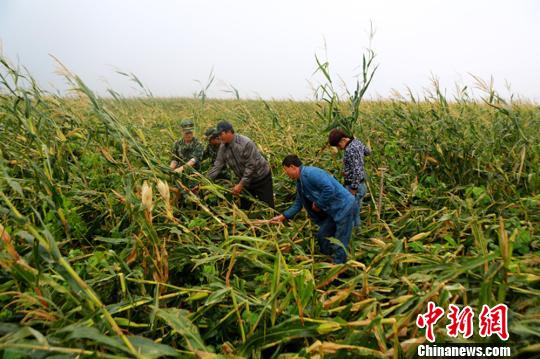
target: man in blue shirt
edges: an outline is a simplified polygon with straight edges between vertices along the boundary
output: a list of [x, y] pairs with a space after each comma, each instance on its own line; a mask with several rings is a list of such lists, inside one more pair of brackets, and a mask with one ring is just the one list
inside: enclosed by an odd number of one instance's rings
[[[355, 219], [358, 214], [358, 203], [353, 195], [338, 182], [335, 178], [325, 171], [319, 168], [310, 166], [303, 166], [301, 160], [295, 155], [287, 155], [282, 162], [284, 171], [288, 177], [296, 181], [296, 199], [292, 206], [282, 214], [271, 219], [271, 223], [279, 223], [292, 218], [304, 207], [312, 220], [320, 227], [316, 236], [320, 250], [323, 254], [331, 255], [337, 264], [346, 263], [347, 255], [344, 249], [348, 247]], [[327, 238], [334, 237], [340, 241], [342, 246], [331, 243]]]

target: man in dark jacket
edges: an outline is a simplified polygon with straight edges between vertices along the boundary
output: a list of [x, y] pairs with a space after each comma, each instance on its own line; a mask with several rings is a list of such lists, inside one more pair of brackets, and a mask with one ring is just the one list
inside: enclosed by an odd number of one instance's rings
[[[292, 206], [281, 215], [272, 218], [271, 222], [278, 223], [292, 218], [304, 207], [312, 220], [320, 227], [316, 236], [320, 250], [323, 254], [332, 255], [335, 263], [345, 263], [347, 256], [344, 248], [347, 248], [350, 240], [355, 219], [358, 214], [358, 205], [353, 195], [348, 191], [332, 176], [320, 168], [308, 166], [303, 166], [301, 160], [295, 155], [288, 155], [282, 162], [283, 168], [287, 176], [296, 181], [296, 199]], [[331, 237], [337, 238], [341, 242], [342, 246], [332, 243], [327, 239]]]
[[[247, 137], [235, 133], [232, 125], [226, 121], [220, 121], [216, 127], [222, 143], [219, 148], [216, 159], [213, 166], [209, 172], [208, 177], [213, 180], [217, 177], [223, 167], [227, 165], [235, 174], [239, 178], [239, 182], [233, 187], [232, 192], [235, 195], [239, 195], [244, 190], [256, 198], [268, 204], [269, 207], [274, 208], [273, 188], [272, 181], [272, 175], [268, 161], [261, 155], [254, 142]], [[243, 209], [249, 209], [252, 203], [248, 198], [241, 197], [240, 207]]]

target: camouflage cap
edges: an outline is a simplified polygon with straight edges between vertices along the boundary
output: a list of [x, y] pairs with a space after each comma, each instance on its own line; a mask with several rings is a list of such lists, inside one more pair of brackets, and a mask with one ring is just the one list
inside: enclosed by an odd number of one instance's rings
[[185, 119], [181, 121], [180, 125], [182, 129], [183, 132], [192, 132], [194, 128], [194, 124], [192, 120], [190, 119]]
[[204, 136], [205, 136], [207, 140], [209, 140], [213, 138], [215, 138], [219, 136], [219, 134], [216, 129], [217, 128], [212, 127], [210, 128], [209, 128], [204, 132]]

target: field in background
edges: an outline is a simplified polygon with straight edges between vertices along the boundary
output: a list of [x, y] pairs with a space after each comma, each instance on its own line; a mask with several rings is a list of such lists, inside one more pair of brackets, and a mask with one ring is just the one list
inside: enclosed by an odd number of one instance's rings
[[[472, 306], [478, 315], [483, 304], [507, 303], [509, 310], [510, 345], [516, 354], [540, 351], [540, 224], [540, 107], [530, 104], [506, 102], [496, 96], [488, 96], [482, 104], [463, 98], [449, 104], [441, 94], [427, 98], [363, 103], [353, 133], [374, 150], [366, 162], [369, 190], [362, 212], [363, 226], [354, 233], [347, 266], [333, 266], [326, 257], [319, 256], [313, 236], [316, 229], [303, 214], [284, 226], [270, 226], [256, 221], [274, 214], [260, 206], [249, 214], [238, 210], [227, 189], [194, 172], [181, 176], [168, 171], [171, 144], [180, 136], [179, 123], [182, 118], [194, 118], [197, 136], [220, 119], [230, 119], [238, 132], [252, 138], [272, 164], [277, 210], [284, 210], [294, 198], [294, 184], [283, 175], [280, 164], [284, 155], [297, 152], [306, 164], [320, 166], [340, 178], [341, 157], [325, 145], [327, 124], [319, 114], [324, 113], [326, 102], [260, 101], [192, 99], [99, 99], [74, 76], [70, 77], [75, 91], [70, 99], [43, 93], [37, 85], [6, 66], [0, 90], [0, 304], [0, 349], [4, 358], [88, 355], [149, 357], [182, 356], [209, 358], [219, 355], [246, 357], [314, 357], [332, 356], [409, 357], [426, 338], [415, 324], [417, 315], [425, 312], [429, 300], [446, 309], [452, 303]], [[480, 338], [476, 324], [474, 339], [464, 340], [446, 337], [444, 319], [436, 325], [437, 342], [497, 342], [496, 337]], [[185, 193], [186, 186], [197, 181], [203, 185], [197, 195]], [[346, 112], [346, 103], [336, 104]]]

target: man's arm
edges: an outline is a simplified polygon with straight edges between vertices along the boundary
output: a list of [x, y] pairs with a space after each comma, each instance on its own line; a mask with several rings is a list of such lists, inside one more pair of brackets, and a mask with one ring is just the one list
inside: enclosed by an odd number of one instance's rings
[[295, 201], [292, 206], [288, 209], [282, 214], [276, 216], [271, 219], [270, 218], [270, 223], [280, 223], [285, 221], [286, 220], [291, 219], [301, 210], [302, 206], [302, 201], [297, 191]]
[[191, 165], [192, 166], [196, 164], [200, 164], [202, 162], [203, 158], [204, 148], [202, 144], [198, 142], [193, 151], [192, 157], [189, 161], [193, 161]]
[[212, 181], [213, 180], [217, 177], [220, 172], [225, 165], [225, 145], [221, 144], [218, 151], [216, 158], [212, 167], [208, 173], [208, 179], [209, 177]]
[[296, 196], [294, 203], [283, 213], [283, 216], [287, 219], [292, 219], [302, 208], [302, 200], [298, 192], [297, 191]]
[[201, 162], [202, 160], [204, 149], [202, 145], [203, 144], [198, 143], [194, 146], [192, 156], [189, 160], [189, 161], [175, 170], [175, 172], [177, 172], [182, 173], [182, 172], [186, 166], [188, 167], [192, 167]]
[[171, 152], [171, 158], [170, 165], [170, 169], [174, 170], [178, 165], [177, 149], [177, 142], [175, 142], [172, 147]]

